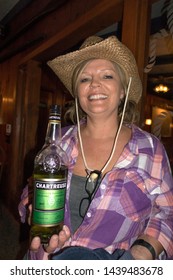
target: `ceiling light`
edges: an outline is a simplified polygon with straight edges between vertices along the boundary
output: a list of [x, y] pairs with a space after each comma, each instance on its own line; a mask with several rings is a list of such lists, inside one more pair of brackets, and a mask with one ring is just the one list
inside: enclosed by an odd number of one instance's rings
[[169, 91], [169, 89], [166, 85], [160, 84], [154, 87], [154, 89], [155, 92], [164, 92], [165, 93]]
[[151, 125], [152, 124], [152, 120], [150, 119], [146, 119], [145, 122], [146, 125]]

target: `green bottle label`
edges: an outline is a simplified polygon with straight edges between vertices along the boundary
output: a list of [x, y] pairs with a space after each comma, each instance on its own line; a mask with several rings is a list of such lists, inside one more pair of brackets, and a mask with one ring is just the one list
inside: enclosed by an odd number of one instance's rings
[[66, 180], [59, 180], [45, 179], [39, 180], [35, 179], [35, 194], [33, 214], [33, 223], [39, 225], [48, 226], [53, 225], [51, 226], [56, 225], [62, 222], [64, 218], [64, 210], [66, 191]]

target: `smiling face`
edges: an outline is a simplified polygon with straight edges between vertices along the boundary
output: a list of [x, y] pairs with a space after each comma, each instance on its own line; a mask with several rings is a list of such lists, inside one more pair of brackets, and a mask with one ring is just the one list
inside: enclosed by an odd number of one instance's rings
[[82, 70], [77, 77], [76, 86], [77, 93], [79, 100], [80, 105], [83, 110], [88, 115], [105, 113], [109, 114], [112, 113], [118, 115], [118, 108], [120, 101], [124, 96], [124, 92], [119, 73], [115, 65], [111, 62], [107, 60], [103, 59], [95, 59], [88, 61]]

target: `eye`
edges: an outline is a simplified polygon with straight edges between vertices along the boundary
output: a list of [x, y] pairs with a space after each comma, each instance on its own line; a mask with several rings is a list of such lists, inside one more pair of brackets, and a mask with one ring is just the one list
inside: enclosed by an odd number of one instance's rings
[[82, 83], [88, 82], [90, 79], [89, 77], [82, 77], [84, 78], [80, 78], [79, 82]]
[[82, 83], [84, 83], [88, 81], [90, 79], [86, 78], [83, 78], [79, 81]]
[[111, 74], [108, 75], [104, 75], [104, 79], [113, 79], [113, 75], [109, 75]]

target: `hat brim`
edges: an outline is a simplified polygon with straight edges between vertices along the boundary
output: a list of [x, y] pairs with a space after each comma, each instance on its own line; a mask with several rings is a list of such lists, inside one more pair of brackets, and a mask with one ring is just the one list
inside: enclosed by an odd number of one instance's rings
[[129, 99], [137, 103], [138, 103], [141, 97], [142, 91], [142, 86], [137, 67], [135, 59], [131, 51], [114, 36], [112, 36], [97, 43], [85, 47], [67, 54], [58, 57], [52, 60], [47, 63], [51, 69], [52, 69], [62, 82], [71, 94], [73, 95], [72, 88], [72, 79], [73, 73], [75, 69], [78, 65], [84, 61], [91, 59], [106, 59], [114, 62], [118, 64], [122, 68], [125, 73], [128, 80], [132, 78], [131, 86], [129, 93]]

